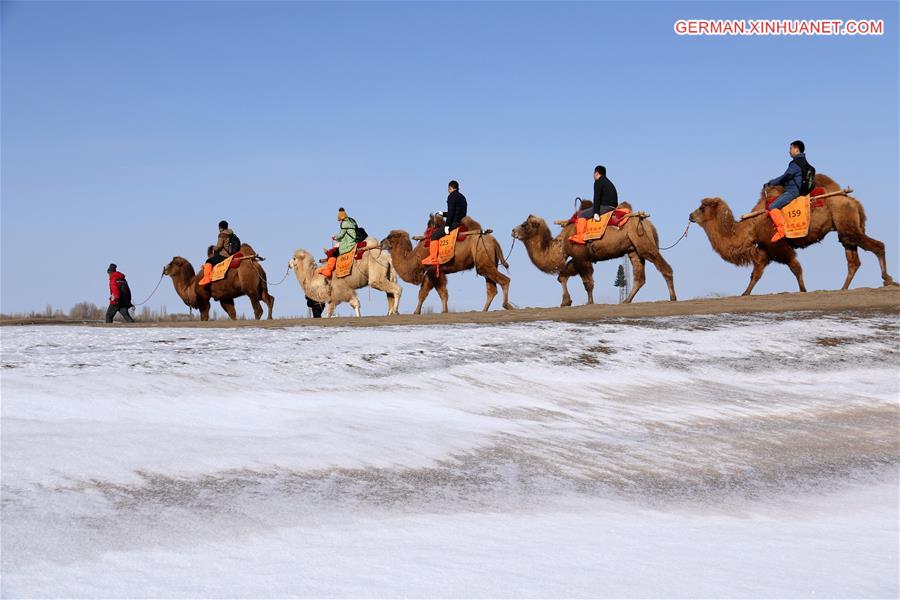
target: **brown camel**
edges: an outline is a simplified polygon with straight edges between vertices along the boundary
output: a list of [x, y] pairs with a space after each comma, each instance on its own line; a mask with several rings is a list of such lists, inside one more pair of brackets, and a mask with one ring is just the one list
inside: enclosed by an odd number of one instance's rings
[[526, 221], [512, 230], [512, 238], [522, 241], [533, 264], [541, 271], [551, 274], [557, 274], [557, 279], [561, 286], [563, 295], [561, 306], [566, 307], [573, 303], [567, 287], [568, 279], [575, 275], [580, 275], [587, 295], [587, 304], [593, 304], [593, 263], [586, 260], [577, 260], [569, 258], [563, 250], [565, 230], [554, 238], [543, 219], [530, 215]]
[[[858, 246], [878, 256], [884, 285], [895, 284], [886, 269], [885, 247], [883, 243], [867, 236], [865, 232], [866, 217], [862, 204], [850, 195], [836, 195], [824, 199], [825, 207], [811, 208], [809, 233], [806, 237], [791, 239], [785, 238], [773, 244], [770, 240], [774, 234], [774, 225], [766, 213], [741, 221], [736, 221], [728, 204], [720, 198], [704, 198], [700, 207], [690, 214], [690, 220], [700, 225], [705, 231], [714, 250], [726, 261], [739, 266], [753, 265], [750, 281], [742, 295], [749, 295], [770, 262], [774, 261], [787, 265], [795, 276], [801, 292], [806, 292], [801, 266], [795, 251], [819, 242], [831, 231], [837, 231], [839, 241], [845, 248], [848, 272], [841, 290], [847, 290], [860, 265]], [[816, 174], [815, 185], [829, 192], [840, 191], [840, 186], [826, 174]], [[769, 198], [782, 194], [783, 187], [767, 188]], [[765, 204], [765, 192], [762, 192], [754, 209], [763, 209]]]
[[[497, 286], [501, 286], [503, 293], [503, 308], [509, 309], [513, 308], [508, 299], [510, 278], [499, 272], [498, 263], [508, 269], [509, 265], [505, 260], [499, 242], [490, 234], [468, 234], [464, 240], [457, 242], [454, 258], [440, 267], [440, 275], [437, 276], [434, 268], [423, 265], [421, 261], [428, 256], [428, 250], [421, 240], [414, 248], [408, 232], [394, 229], [382, 242], [382, 246], [390, 250], [393, 266], [400, 278], [411, 284], [420, 285], [417, 306], [413, 314], [420, 314], [424, 302], [432, 288], [436, 289], [442, 304], [442, 312], [448, 313], [447, 275], [475, 268], [477, 274], [485, 278], [486, 288], [486, 298], [483, 311], [488, 311], [493, 299], [497, 294]], [[469, 217], [462, 219], [469, 231], [481, 231], [481, 225]], [[428, 226], [443, 227], [445, 222], [440, 215], [432, 215]]]
[[[657, 229], [646, 219], [631, 217], [622, 228], [608, 228], [602, 238], [583, 245], [570, 243], [568, 238], [576, 232], [574, 223], [567, 224], [559, 235], [553, 237], [546, 222], [538, 216], [530, 215], [522, 224], [512, 230], [513, 238], [523, 241], [530, 258], [537, 268], [547, 273], [558, 273], [558, 279], [563, 289], [562, 306], [568, 306], [572, 304], [567, 287], [568, 278], [576, 274], [581, 277], [588, 296], [588, 304], [593, 304], [593, 263], [628, 255], [633, 267], [634, 285], [624, 303], [630, 303], [645, 282], [645, 262], [649, 261], [654, 264], [666, 281], [672, 302], [676, 299], [672, 269], [659, 252]], [[622, 203], [619, 208], [631, 210], [630, 204]]]
[[[232, 320], [237, 318], [234, 302], [235, 298], [245, 295], [249, 297], [254, 313], [254, 318], [259, 320], [263, 312], [260, 299], [268, 305], [268, 319], [272, 319], [272, 312], [275, 298], [268, 293], [266, 274], [259, 262], [254, 260], [243, 260], [237, 269], [229, 270], [226, 278], [206, 286], [198, 285], [201, 275], [197, 273], [189, 261], [177, 256], [163, 269], [163, 274], [171, 277], [176, 292], [188, 307], [199, 310], [202, 322], [209, 320], [210, 298], [218, 301]], [[247, 244], [243, 244], [240, 251], [246, 256], [255, 256], [256, 252]]]

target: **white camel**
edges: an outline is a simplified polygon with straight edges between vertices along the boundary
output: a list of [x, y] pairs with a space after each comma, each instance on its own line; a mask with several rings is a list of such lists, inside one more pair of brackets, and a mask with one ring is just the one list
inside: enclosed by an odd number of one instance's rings
[[[385, 292], [388, 300], [388, 315], [398, 314], [402, 289], [398, 282], [389, 253], [379, 248], [373, 248], [365, 252], [362, 259], [354, 261], [351, 273], [347, 277], [339, 278], [334, 275], [328, 279], [316, 272], [319, 266], [312, 254], [302, 249], [296, 250], [289, 264], [306, 296], [316, 301], [326, 303], [326, 317], [333, 317], [337, 306], [343, 302], [348, 302], [354, 310], [356, 317], [361, 316], [360, 305], [356, 290], [367, 286]], [[378, 241], [371, 237], [366, 240], [369, 247], [378, 246]]]

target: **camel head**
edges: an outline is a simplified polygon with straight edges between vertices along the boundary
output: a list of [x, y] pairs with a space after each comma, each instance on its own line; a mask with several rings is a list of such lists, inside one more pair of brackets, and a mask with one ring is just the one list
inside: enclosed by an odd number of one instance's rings
[[427, 228], [438, 228], [443, 227], [446, 225], [444, 217], [441, 213], [432, 213], [429, 217]]
[[315, 261], [312, 255], [304, 249], [299, 249], [295, 251], [288, 265], [290, 269], [297, 271], [303, 268], [308, 268], [309, 265], [314, 265]]
[[188, 276], [192, 276], [195, 274], [192, 266], [189, 261], [179, 256], [175, 256], [163, 269], [163, 275], [167, 275], [171, 277], [186, 272]]
[[411, 249], [412, 245], [409, 234], [405, 231], [401, 230], [391, 230], [387, 236], [380, 242], [383, 249], [390, 251], [396, 248], [401, 248], [407, 246]]
[[731, 212], [726, 203], [720, 198], [704, 198], [698, 208], [689, 215], [690, 222], [702, 225], [716, 221], [724, 211]]
[[527, 219], [521, 224], [512, 230], [512, 238], [522, 241], [525, 241], [535, 236], [541, 231], [547, 228], [546, 222], [542, 219], [534, 215], [529, 215]]

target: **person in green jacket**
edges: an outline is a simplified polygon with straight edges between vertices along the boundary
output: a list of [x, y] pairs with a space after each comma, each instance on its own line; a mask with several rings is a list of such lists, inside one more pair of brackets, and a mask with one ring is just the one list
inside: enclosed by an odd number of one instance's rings
[[338, 210], [337, 218], [340, 224], [340, 230], [336, 235], [332, 236], [335, 246], [331, 249], [326, 251], [327, 263], [316, 272], [322, 275], [327, 279], [331, 277], [336, 265], [338, 255], [355, 250], [357, 245], [357, 225], [354, 219], [350, 218], [343, 207]]

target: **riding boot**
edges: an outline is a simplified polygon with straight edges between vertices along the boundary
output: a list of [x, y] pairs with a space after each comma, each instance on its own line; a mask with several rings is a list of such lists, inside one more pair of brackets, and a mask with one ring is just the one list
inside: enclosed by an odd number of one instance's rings
[[440, 244], [440, 240], [431, 240], [429, 244], [429, 256], [422, 260], [421, 263], [428, 266], [435, 266], [439, 264], [439, 257], [438, 259]]
[[585, 245], [584, 234], [586, 233], [588, 222], [588, 220], [584, 218], [578, 218], [576, 222], [576, 233], [568, 238], [569, 242], [581, 245]]
[[200, 286], [211, 284], [212, 280], [211, 280], [213, 265], [208, 263], [203, 263], [203, 274], [201, 279], [199, 283]]
[[317, 270], [317, 273], [323, 275], [326, 279], [330, 279], [334, 270], [336, 266], [337, 258], [334, 256], [330, 256], [327, 261], [325, 265]]
[[775, 227], [776, 231], [771, 240], [772, 244], [778, 241], [785, 237], [785, 223], [783, 214], [780, 209], [775, 208], [769, 210], [768, 213]]

